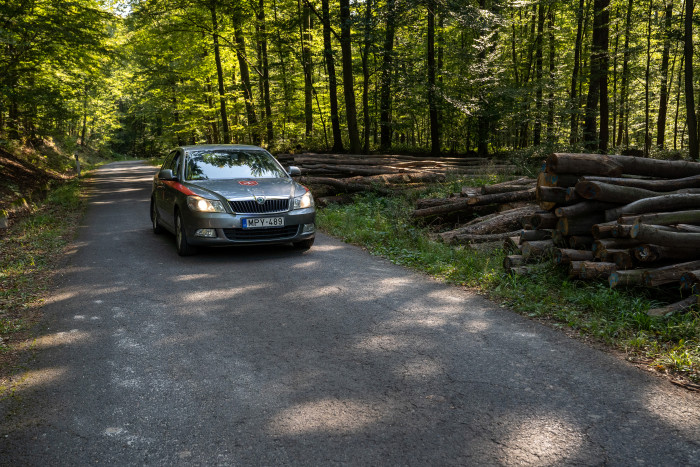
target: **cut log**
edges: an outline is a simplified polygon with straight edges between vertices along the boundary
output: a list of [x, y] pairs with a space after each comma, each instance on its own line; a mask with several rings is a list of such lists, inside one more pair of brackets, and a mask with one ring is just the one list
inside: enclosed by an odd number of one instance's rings
[[619, 178], [592, 176], [585, 176], [580, 179], [583, 181], [592, 181], [624, 186], [635, 187], [660, 192], [672, 191], [689, 188], [700, 188], [700, 175], [677, 179], [667, 179], [655, 180], [636, 178]]
[[[537, 193], [543, 188], [552, 187], [556, 185], [547, 178], [547, 174], [543, 171], [538, 174], [537, 182], [536, 187], [536, 199], [539, 200], [539, 196]], [[539, 206], [544, 210], [551, 210], [556, 206], [556, 202], [546, 201], [538, 201]]]
[[511, 237], [505, 237], [503, 244], [503, 251], [509, 254], [514, 254], [521, 255], [519, 236], [513, 236]]
[[550, 257], [554, 249], [554, 245], [552, 240], [540, 240], [538, 241], [530, 241], [522, 242], [521, 245], [522, 256], [528, 261]]
[[509, 255], [504, 258], [503, 263], [503, 267], [508, 273], [512, 268], [524, 265], [525, 263], [525, 258], [521, 255]]
[[592, 226], [591, 231], [592, 234], [595, 239], [609, 238], [613, 236], [612, 230], [618, 225], [617, 222], [612, 222], [608, 222], [596, 224]]
[[700, 259], [700, 250], [696, 248], [689, 248], [674, 246], [664, 246], [652, 244], [643, 244], [634, 248], [633, 254], [637, 260], [644, 263], [651, 263], [665, 260]]
[[614, 288], [620, 286], [634, 286], [643, 285], [643, 273], [648, 269], [632, 269], [628, 270], [619, 270], [612, 272], [608, 278], [608, 283], [610, 288]]
[[505, 239], [509, 237], [516, 236], [520, 231], [516, 231], [494, 234], [479, 235], [469, 234], [464, 234], [458, 235], [452, 238], [449, 243], [454, 244], [481, 243], [488, 242], [492, 242]]
[[614, 202], [620, 204], [627, 204], [645, 198], [657, 197], [660, 193], [644, 189], [619, 185], [608, 184], [600, 182], [588, 181], [581, 181], [575, 185], [576, 192], [583, 198], [590, 200], [594, 200], [606, 202]]
[[700, 268], [700, 261], [694, 261], [679, 263], [654, 269], [648, 271], [644, 273], [644, 282], [646, 286], [654, 287], [679, 281], [681, 276], [686, 272]]
[[579, 179], [579, 175], [549, 173], [545, 173], [545, 178], [547, 185], [545, 186], [553, 186], [565, 188], [575, 186]]
[[484, 195], [480, 195], [468, 198], [466, 200], [469, 205], [480, 205], [496, 203], [500, 204], [516, 202], [517, 201], [535, 201], [535, 188], [531, 188], [529, 189], [512, 192], [500, 193]]
[[605, 254], [606, 250], [614, 249], [614, 250], [634, 248], [640, 244], [637, 240], [621, 238], [614, 238], [610, 238], [594, 240], [592, 249], [594, 256], [599, 258]]
[[[476, 219], [465, 226], [446, 232], [440, 233], [439, 236], [444, 242], [449, 243], [456, 237], [464, 234], [479, 235], [490, 234], [516, 231], [520, 225], [521, 218], [523, 213], [528, 212], [529, 209], [517, 208], [486, 217]], [[531, 207], [529, 211], [534, 211], [535, 207]]]
[[651, 198], [641, 199], [618, 208], [610, 209], [605, 212], [605, 216], [607, 221], [617, 220], [622, 215], [651, 213], [656, 212], [664, 212], [685, 210], [697, 208], [700, 204], [700, 195], [696, 194], [673, 194], [671, 195], [664, 195]]
[[481, 194], [493, 194], [517, 191], [521, 191], [524, 189], [535, 187], [536, 183], [536, 179], [526, 178], [522, 178], [517, 180], [506, 182], [490, 185], [485, 185], [480, 188]]
[[569, 246], [569, 242], [568, 237], [564, 236], [562, 233], [557, 230], [552, 230], [552, 240], [555, 246], [555, 247], [562, 248], [566, 248]]
[[315, 199], [316, 205], [320, 207], [326, 207], [332, 204], [343, 205], [350, 204], [354, 202], [354, 198], [352, 195], [346, 194], [344, 195], [340, 195], [321, 197]]
[[542, 263], [543, 264], [524, 265], [511, 268], [508, 272], [512, 275], [517, 275], [519, 276], [528, 275], [540, 272], [545, 268], [546, 264]]
[[630, 238], [632, 230], [632, 225], [623, 224], [615, 223], [611, 231], [612, 236], [616, 238]]
[[608, 249], [606, 252], [606, 256], [610, 262], [614, 262], [618, 266], [618, 270], [628, 270], [632, 269], [636, 266], [634, 257], [633, 253], [631, 249], [617, 249], [619, 250]]
[[678, 302], [662, 307], [651, 309], [647, 311], [648, 316], [661, 317], [667, 317], [672, 315], [678, 313], [688, 310], [692, 308], [698, 304], [698, 296], [693, 295]]
[[558, 207], [553, 211], [557, 217], [575, 217], [607, 210], [618, 206], [619, 204], [596, 201], [583, 201], [572, 205]]
[[580, 278], [587, 280], [607, 278], [609, 277], [611, 273], [617, 271], [617, 267], [616, 263], [608, 262], [584, 261], [581, 267]]
[[682, 211], [655, 213], [627, 216], [622, 216], [618, 219], [618, 223], [623, 224], [633, 224], [638, 222], [647, 224], [656, 225], [690, 224], [696, 225], [700, 224], [700, 210], [685, 210], [687, 211]]
[[522, 230], [520, 234], [520, 238], [521, 242], [528, 241], [547, 240], [552, 239], [552, 230], [542, 230], [539, 229], [535, 230]]
[[559, 218], [556, 229], [566, 235], [591, 235], [593, 225], [600, 223], [603, 219], [603, 213], [593, 213], [583, 216], [570, 218], [566, 217]]
[[700, 226], [696, 225], [682, 224], [676, 224], [675, 227], [678, 231], [693, 233], [700, 233]]
[[570, 278], [574, 278], [576, 279], [580, 278], [581, 272], [583, 268], [583, 264], [587, 262], [588, 261], [572, 261], [569, 263], [569, 267], [568, 274]]
[[554, 203], [554, 205], [568, 203], [567, 196], [567, 192], [566, 188], [556, 187], [552, 187], [538, 186], [536, 190], [536, 198], [541, 207], [543, 203]]
[[700, 233], [686, 232], [677, 232], [665, 230], [661, 227], [637, 223], [633, 225], [630, 237], [644, 243], [649, 243], [666, 246], [681, 246], [684, 248], [696, 248], [700, 249]]
[[348, 182], [341, 179], [337, 179], [328, 177], [299, 177], [299, 183], [306, 185], [326, 185], [334, 188], [341, 193], [351, 193], [367, 191], [375, 191], [382, 194], [389, 194], [393, 193], [393, 190], [384, 188], [377, 187], [364, 183]]
[[682, 291], [697, 292], [698, 290], [698, 284], [700, 284], [700, 269], [695, 269], [697, 270], [688, 271], [682, 274], [680, 278], [680, 287]]
[[424, 198], [416, 200], [415, 207], [417, 210], [422, 209], [438, 206], [443, 206], [451, 204], [461, 200], [461, 198]]
[[638, 175], [676, 179], [700, 174], [700, 163], [685, 161], [671, 161], [637, 157], [614, 155], [582, 154], [555, 154], [549, 156], [546, 163], [548, 172], [562, 174], [567, 173], [618, 177], [623, 174]]
[[594, 259], [592, 251], [588, 250], [578, 250], [562, 248], [559, 248], [554, 250], [555, 262], [558, 264], [567, 265], [574, 261], [591, 261]]
[[530, 223], [534, 228], [539, 229], [552, 229], [556, 228], [557, 223], [558, 219], [554, 213], [548, 212], [537, 212], [530, 216]]

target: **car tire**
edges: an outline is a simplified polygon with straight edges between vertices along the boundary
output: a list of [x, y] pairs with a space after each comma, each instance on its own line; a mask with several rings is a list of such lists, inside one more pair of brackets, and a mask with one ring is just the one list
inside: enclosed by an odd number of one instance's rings
[[160, 234], [164, 232], [163, 228], [159, 222], [157, 209], [155, 199], [151, 198], [151, 204], [150, 215], [152, 223], [152, 229], [155, 234]]
[[314, 243], [315, 238], [310, 238], [312, 239], [309, 239], [293, 243], [294, 248], [301, 250], [309, 250], [312, 246]]
[[176, 212], [175, 221], [176, 247], [178, 255], [183, 256], [188, 256], [192, 255], [196, 253], [196, 248], [189, 244], [187, 239], [185, 227], [182, 217], [179, 212]]

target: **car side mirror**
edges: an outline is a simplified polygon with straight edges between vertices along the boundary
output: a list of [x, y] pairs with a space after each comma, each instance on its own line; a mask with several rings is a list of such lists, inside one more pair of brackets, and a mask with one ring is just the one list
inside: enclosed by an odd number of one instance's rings
[[158, 174], [158, 178], [161, 180], [166, 180], [164, 181], [171, 180], [175, 180], [176, 178], [171, 169], [161, 169]]
[[288, 174], [293, 177], [295, 176], [299, 176], [301, 175], [301, 171], [298, 167], [294, 166], [290, 166], [287, 170]]

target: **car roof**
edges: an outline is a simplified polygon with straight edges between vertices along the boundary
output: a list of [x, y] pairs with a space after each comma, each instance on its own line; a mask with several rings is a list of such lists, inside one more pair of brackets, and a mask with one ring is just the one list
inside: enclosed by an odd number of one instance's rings
[[180, 148], [186, 152], [204, 150], [225, 150], [229, 149], [242, 150], [259, 150], [264, 151], [264, 149], [260, 147], [252, 145], [232, 144], [202, 144], [200, 145], [195, 145], [181, 146]]

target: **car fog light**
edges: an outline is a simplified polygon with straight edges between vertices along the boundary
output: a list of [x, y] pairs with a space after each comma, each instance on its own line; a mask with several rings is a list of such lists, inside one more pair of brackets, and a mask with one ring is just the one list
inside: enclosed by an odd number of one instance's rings
[[313, 224], [304, 224], [303, 227], [302, 233], [310, 233], [315, 231], [315, 224], [311, 223]]
[[195, 231], [195, 236], [200, 237], [212, 238], [216, 237], [216, 233], [215, 229], [199, 229]]

